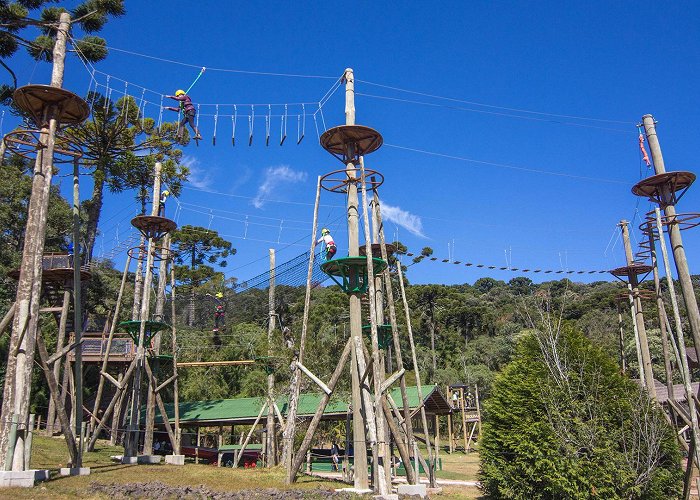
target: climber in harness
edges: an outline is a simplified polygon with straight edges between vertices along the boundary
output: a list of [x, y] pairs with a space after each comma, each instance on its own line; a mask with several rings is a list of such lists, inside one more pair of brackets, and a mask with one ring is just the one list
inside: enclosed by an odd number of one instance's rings
[[159, 201], [159, 205], [158, 216], [161, 217], [165, 217], [165, 208], [167, 199], [170, 194], [168, 190], [164, 190], [161, 194]]
[[181, 141], [185, 126], [188, 122], [195, 134], [194, 139], [198, 140], [202, 139], [199, 131], [195, 124], [196, 109], [192, 102], [190, 97], [184, 92], [186, 91], [180, 89], [176, 91], [174, 96], [170, 95], [166, 97], [179, 101], [179, 108], [171, 107], [166, 107], [166, 109], [177, 112], [182, 111], [183, 113], [183, 117], [178, 126], [177, 135], [177, 139]]
[[216, 303], [215, 307], [214, 320], [215, 326], [214, 331], [218, 331], [220, 326], [223, 327], [225, 322], [225, 306], [223, 300], [224, 296], [222, 292], [216, 292], [214, 299]]
[[323, 242], [325, 246], [325, 257], [326, 261], [331, 260], [334, 256], [337, 250], [336, 246], [328, 228], [323, 228], [321, 231], [321, 238], [317, 239], [316, 245]]

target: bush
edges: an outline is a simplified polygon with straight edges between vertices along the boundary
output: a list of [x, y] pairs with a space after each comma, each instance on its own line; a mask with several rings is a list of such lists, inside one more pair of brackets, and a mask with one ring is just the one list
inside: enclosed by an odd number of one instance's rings
[[577, 498], [633, 499], [680, 498], [682, 486], [682, 474], [679, 451], [673, 430], [667, 425], [660, 411], [634, 383], [620, 375], [615, 362], [577, 331], [565, 326], [553, 335], [535, 331], [521, 338], [514, 359], [496, 379], [491, 396], [484, 404], [483, 431], [481, 442], [481, 478], [486, 494], [492, 498]]

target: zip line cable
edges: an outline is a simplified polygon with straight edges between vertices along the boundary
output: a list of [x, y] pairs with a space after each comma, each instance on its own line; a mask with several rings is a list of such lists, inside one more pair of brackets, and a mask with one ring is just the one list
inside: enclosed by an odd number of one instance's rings
[[391, 144], [385, 142], [384, 145], [386, 147], [429, 155], [439, 157], [455, 160], [486, 165], [520, 171], [562, 177], [598, 182], [627, 185], [628, 182], [620, 180], [582, 176], [573, 174], [569, 174], [561, 172], [556, 172], [526, 167], [522, 167], [509, 164], [479, 160], [453, 155], [435, 152], [413, 148]]
[[419, 105], [433, 107], [449, 109], [460, 111], [479, 113], [505, 117], [535, 121], [565, 125], [588, 128], [603, 130], [621, 133], [628, 133], [628, 130], [604, 127], [582, 123], [566, 122], [549, 118], [543, 118], [502, 112], [460, 107], [458, 106], [435, 103], [377, 95], [356, 92], [356, 96], [362, 96], [377, 99], [387, 100]]
[[364, 80], [356, 79], [356, 82], [387, 89], [416, 95], [466, 104], [523, 113], [562, 118], [610, 123], [622, 124], [629, 125], [635, 123], [631, 121], [604, 119], [564, 114], [559, 114], [529, 110], [525, 109], [501, 106], [460, 99], [417, 91], [410, 90], [388, 85], [376, 83]]

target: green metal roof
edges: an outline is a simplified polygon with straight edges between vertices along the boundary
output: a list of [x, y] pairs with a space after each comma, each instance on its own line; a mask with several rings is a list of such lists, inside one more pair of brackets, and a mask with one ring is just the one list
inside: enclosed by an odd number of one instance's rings
[[[223, 445], [217, 448], [219, 452], [239, 450], [243, 447], [239, 444], [233, 444], [231, 445]], [[264, 446], [260, 443], [247, 443], [245, 450], [262, 450]]]
[[[193, 424], [197, 425], [212, 424], [249, 424], [254, 421], [265, 401], [265, 397], [242, 398], [185, 402], [179, 404], [181, 424]], [[422, 391], [428, 413], [444, 414], [449, 413], [451, 406], [436, 385], [423, 385]], [[300, 395], [298, 409], [298, 417], [312, 417], [322, 401], [322, 394], [306, 393]], [[332, 397], [324, 412], [324, 418], [337, 418], [345, 415], [348, 411], [350, 395], [340, 397], [336, 396]], [[415, 411], [419, 406], [419, 402], [417, 386], [410, 386], [406, 388], [410, 408]], [[282, 414], [287, 415], [287, 395], [277, 397], [277, 404]], [[398, 387], [391, 391], [391, 396], [398, 406], [402, 406], [400, 389]], [[165, 405], [170, 422], [174, 419], [173, 403]], [[156, 423], [162, 423], [162, 419], [157, 409]]]

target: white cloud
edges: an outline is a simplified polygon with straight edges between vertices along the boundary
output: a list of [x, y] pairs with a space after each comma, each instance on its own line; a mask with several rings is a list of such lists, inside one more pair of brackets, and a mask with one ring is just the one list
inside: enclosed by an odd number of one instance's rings
[[306, 172], [295, 171], [287, 165], [281, 165], [273, 167], [268, 167], [265, 171], [264, 179], [262, 183], [259, 187], [256, 195], [252, 202], [255, 207], [259, 209], [263, 207], [266, 199], [277, 190], [278, 187], [284, 184], [291, 184], [301, 182], [305, 180], [307, 176]]
[[190, 170], [190, 174], [188, 180], [193, 187], [200, 189], [206, 189], [211, 187], [213, 180], [209, 172], [203, 169], [199, 160], [193, 156], [183, 155], [181, 163]]
[[399, 226], [404, 228], [416, 236], [425, 237], [423, 230], [422, 221], [420, 217], [412, 214], [398, 207], [391, 206], [386, 203], [382, 203], [381, 208], [382, 217], [384, 220], [392, 222]]

